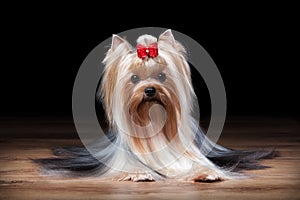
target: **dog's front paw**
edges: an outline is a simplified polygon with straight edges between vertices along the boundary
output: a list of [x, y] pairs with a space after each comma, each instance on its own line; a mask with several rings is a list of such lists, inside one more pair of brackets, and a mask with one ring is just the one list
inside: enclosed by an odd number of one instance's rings
[[155, 180], [151, 174], [145, 173], [136, 173], [134, 174], [129, 174], [125, 176], [124, 177], [119, 179], [119, 181], [126, 181], [141, 182], [151, 182], [155, 181]]
[[217, 174], [202, 174], [198, 176], [197, 176], [192, 179], [195, 182], [215, 182], [222, 181], [223, 179], [222, 177]]

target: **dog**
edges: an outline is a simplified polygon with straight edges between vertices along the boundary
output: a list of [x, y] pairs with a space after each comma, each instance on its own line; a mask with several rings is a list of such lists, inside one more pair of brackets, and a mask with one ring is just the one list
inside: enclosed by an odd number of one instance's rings
[[258, 160], [274, 157], [276, 153], [272, 150], [235, 150], [223, 147], [210, 141], [205, 135], [192, 115], [194, 104], [197, 99], [192, 83], [190, 67], [187, 61], [185, 49], [181, 43], [175, 40], [171, 30], [166, 30], [157, 38], [150, 35], [143, 35], [138, 38], [136, 48], [132, 47], [126, 40], [113, 34], [111, 46], [103, 62], [105, 66], [98, 94], [104, 108], [109, 126], [109, 130], [106, 135], [108, 143], [100, 139], [91, 144], [90, 148], [99, 148], [98, 152], [93, 155], [83, 147], [67, 147], [54, 149], [54, 154], [60, 157], [34, 160], [49, 172], [59, 172], [68, 175], [90, 175], [105, 179], [128, 181], [155, 181], [169, 179], [200, 182], [213, 182], [244, 176], [240, 171], [246, 169], [260, 169], [265, 167], [257, 163]]

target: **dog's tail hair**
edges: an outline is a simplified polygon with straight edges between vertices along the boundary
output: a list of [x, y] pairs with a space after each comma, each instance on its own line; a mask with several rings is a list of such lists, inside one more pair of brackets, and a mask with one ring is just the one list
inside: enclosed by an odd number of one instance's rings
[[56, 175], [60, 174], [74, 176], [86, 176], [98, 174], [100, 175], [106, 172], [109, 168], [104, 163], [109, 160], [110, 156], [115, 153], [114, 145], [110, 144], [117, 142], [117, 138], [115, 133], [111, 131], [106, 134], [105, 139], [103, 138], [98, 139], [91, 143], [89, 147], [91, 149], [100, 149], [96, 152], [103, 150], [97, 154], [97, 158], [92, 155], [85, 147], [77, 147], [73, 146], [67, 147], [60, 147], [52, 149], [53, 153], [55, 157], [50, 158], [32, 159], [32, 161], [40, 165], [43, 172], [48, 175]]
[[237, 150], [226, 148], [215, 143], [208, 139], [204, 133], [203, 133], [199, 127], [195, 139], [196, 144], [200, 150], [202, 154], [206, 155], [206, 157], [219, 167], [231, 169], [234, 171], [251, 170], [268, 168], [270, 167], [259, 164], [259, 160], [266, 159], [270, 159], [275, 157], [280, 154], [273, 148], [269, 150], [264, 149], [248, 150]]
[[70, 176], [75, 175], [81, 176], [91, 175], [96, 172], [99, 173], [104, 172], [107, 167], [94, 157], [92, 155], [86, 148], [82, 147], [61, 147], [53, 149], [53, 152], [56, 157], [55, 158], [51, 158], [33, 159], [34, 162], [40, 165], [45, 172], [49, 175], [49, 173], [54, 174], [58, 174], [63, 173]]

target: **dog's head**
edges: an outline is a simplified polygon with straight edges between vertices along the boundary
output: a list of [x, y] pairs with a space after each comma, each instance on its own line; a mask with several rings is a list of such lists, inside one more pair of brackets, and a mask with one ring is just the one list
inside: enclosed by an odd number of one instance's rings
[[[190, 69], [185, 57], [185, 48], [178, 42], [174, 38], [170, 29], [160, 35], [158, 39], [149, 35], [142, 35], [137, 40], [137, 46], [135, 50], [127, 41], [116, 35], [113, 35], [111, 47], [104, 60], [105, 68], [102, 80], [100, 91], [107, 117], [111, 127], [116, 127], [123, 130], [127, 130], [133, 127], [144, 131], [130, 131], [131, 133], [136, 132], [143, 133], [145, 137], [149, 137], [149, 132], [153, 132], [162, 130], [166, 133], [166, 137], [170, 139], [176, 134], [183, 117], [190, 114], [193, 107], [194, 92], [191, 81]], [[146, 128], [151, 121], [151, 130]]]

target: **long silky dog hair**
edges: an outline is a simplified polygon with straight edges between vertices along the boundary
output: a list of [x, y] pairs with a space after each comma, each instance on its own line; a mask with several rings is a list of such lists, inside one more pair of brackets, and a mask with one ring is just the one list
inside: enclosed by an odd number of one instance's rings
[[277, 154], [272, 150], [235, 150], [223, 147], [210, 141], [203, 132], [192, 115], [194, 104], [197, 99], [192, 85], [190, 67], [185, 56], [185, 49], [173, 36], [171, 30], [167, 30], [157, 38], [149, 35], [143, 35], [138, 38], [136, 49], [131, 46], [126, 40], [116, 35], [112, 36], [112, 44], [103, 62], [105, 66], [98, 95], [104, 107], [109, 125], [109, 131], [105, 134], [106, 139], [100, 138], [90, 144], [89, 148], [96, 148], [100, 150], [93, 154], [83, 147], [67, 147], [57, 148], [52, 151], [58, 157], [34, 160], [49, 174], [84, 175], [97, 176], [117, 180], [148, 181], [171, 179], [198, 181], [215, 181], [244, 176], [241, 170], [260, 169], [267, 167], [260, 165], [257, 161], [261, 159], [271, 158]]

